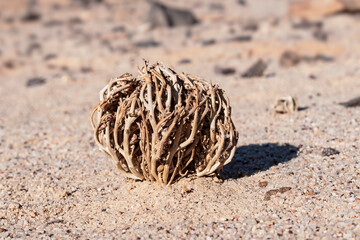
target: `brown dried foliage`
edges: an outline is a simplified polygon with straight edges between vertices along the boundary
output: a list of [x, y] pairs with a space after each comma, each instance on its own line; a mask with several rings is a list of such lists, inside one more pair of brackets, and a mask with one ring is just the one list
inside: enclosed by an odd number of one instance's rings
[[[219, 87], [196, 77], [185, 74], [178, 74], [173, 70], [159, 63], [151, 66], [145, 61], [144, 67], [138, 69], [139, 74], [136, 78], [127, 73], [115, 79], [111, 79], [109, 83], [100, 93], [100, 102], [93, 110], [90, 119], [94, 132], [95, 140], [101, 151], [111, 159], [120, 171], [127, 177], [140, 180], [156, 181], [165, 184], [171, 184], [175, 179], [194, 173], [199, 177], [218, 173], [224, 165], [230, 162], [235, 152], [238, 134], [231, 119], [231, 111], [229, 99]], [[94, 120], [96, 111], [99, 115]]]

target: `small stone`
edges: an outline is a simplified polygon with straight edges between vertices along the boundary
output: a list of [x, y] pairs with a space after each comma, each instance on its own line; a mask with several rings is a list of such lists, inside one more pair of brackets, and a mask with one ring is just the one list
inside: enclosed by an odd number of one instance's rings
[[135, 43], [135, 46], [139, 48], [143, 48], [156, 47], [160, 45], [160, 43], [154, 40], [148, 39], [150, 40], [146, 40], [140, 41]]
[[259, 60], [249, 67], [249, 69], [245, 71], [242, 75], [242, 77], [246, 78], [259, 77], [263, 76], [264, 73], [267, 67], [267, 65], [264, 61], [260, 59], [261, 60]]
[[265, 187], [269, 184], [268, 183], [267, 181], [262, 181], [258, 183], [258, 186], [261, 187]]
[[341, 153], [337, 150], [333, 148], [324, 148], [322, 151], [322, 156], [330, 156], [339, 154]]
[[13, 61], [9, 60], [7, 61], [5, 61], [3, 65], [4, 65], [4, 67], [8, 69], [12, 69], [15, 68], [15, 65]]
[[339, 104], [344, 106], [348, 108], [351, 107], [359, 107], [360, 105], [360, 96], [358, 97], [357, 97], [346, 102], [340, 103]]
[[223, 67], [215, 66], [214, 71], [216, 72], [214, 73], [225, 75], [231, 75], [235, 73], [236, 72], [235, 68], [229, 67]]
[[191, 63], [191, 59], [185, 58], [183, 60], [182, 58], [179, 62], [179, 64], [187, 64]]
[[26, 84], [27, 87], [33, 87], [42, 85], [46, 83], [46, 79], [41, 77], [34, 77], [36, 78], [32, 78], [27, 81]]
[[169, 27], [186, 26], [190, 26], [195, 24], [199, 22], [195, 16], [190, 10], [180, 9], [174, 7], [170, 7], [162, 3], [154, 1], [150, 1], [151, 7], [149, 12], [149, 16], [148, 16], [151, 27]]
[[41, 16], [41, 14], [35, 11], [29, 11], [22, 17], [22, 21], [25, 22], [32, 22], [40, 20]]
[[7, 232], [8, 230], [4, 228], [0, 228], [0, 233]]
[[301, 58], [296, 52], [290, 51], [285, 51], [281, 56], [279, 62], [279, 63], [281, 66], [286, 68], [291, 67], [297, 65], [301, 62]]

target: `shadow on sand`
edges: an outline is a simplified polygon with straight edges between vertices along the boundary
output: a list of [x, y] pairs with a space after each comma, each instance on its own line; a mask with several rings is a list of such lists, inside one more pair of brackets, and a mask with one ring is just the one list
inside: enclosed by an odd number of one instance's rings
[[252, 175], [260, 171], [264, 171], [275, 165], [289, 161], [297, 156], [298, 147], [288, 144], [281, 144], [267, 143], [265, 144], [252, 144], [244, 146], [238, 147], [233, 158], [231, 162], [224, 167], [221, 174], [223, 179], [236, 179], [241, 177], [246, 176]]

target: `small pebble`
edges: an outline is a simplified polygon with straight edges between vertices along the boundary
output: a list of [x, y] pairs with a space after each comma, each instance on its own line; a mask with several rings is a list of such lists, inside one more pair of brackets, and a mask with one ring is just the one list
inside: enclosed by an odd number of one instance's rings
[[337, 150], [333, 148], [324, 148], [322, 151], [322, 156], [330, 156], [339, 154], [341, 153]]
[[27, 81], [26, 84], [27, 87], [33, 87], [42, 85], [46, 83], [46, 79], [41, 77], [34, 77], [36, 78], [32, 78]]
[[258, 183], [258, 186], [261, 187], [265, 187], [269, 184], [268, 183], [267, 181], [262, 181]]

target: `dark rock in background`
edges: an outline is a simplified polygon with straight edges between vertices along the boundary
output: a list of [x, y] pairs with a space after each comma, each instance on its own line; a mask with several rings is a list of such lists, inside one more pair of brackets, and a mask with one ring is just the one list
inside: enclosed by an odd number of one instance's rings
[[35, 77], [33, 78], [32, 78], [28, 80], [27, 79], [26, 86], [27, 87], [33, 87], [42, 85], [46, 83], [46, 79], [41, 77]]
[[264, 73], [268, 65], [267, 63], [266, 63], [261, 59], [255, 63], [247, 70], [242, 74], [242, 77], [246, 78], [259, 77], [263, 76]]
[[285, 51], [281, 56], [279, 62], [279, 64], [283, 67], [291, 67], [296, 65], [300, 63], [301, 61], [301, 57], [296, 53], [292, 51]]
[[161, 27], [169, 27], [186, 26], [190, 26], [198, 23], [199, 22], [195, 16], [190, 10], [180, 9], [174, 7], [170, 7], [162, 3], [150, 0], [149, 1], [151, 7], [149, 12], [148, 19], [150, 23], [152, 28]]
[[216, 72], [214, 73], [225, 75], [231, 75], [235, 73], [236, 72], [235, 68], [229, 67], [225, 67], [215, 66], [214, 71]]
[[360, 105], [360, 96], [358, 97], [357, 97], [346, 102], [345, 102], [339, 104], [342, 105], [346, 107], [359, 107]]

